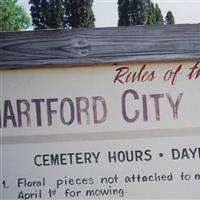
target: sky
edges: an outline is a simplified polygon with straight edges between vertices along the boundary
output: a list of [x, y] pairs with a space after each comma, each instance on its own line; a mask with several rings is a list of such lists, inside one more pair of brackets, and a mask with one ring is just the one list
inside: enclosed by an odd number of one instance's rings
[[[152, 2], [157, 3], [159, 6], [165, 18], [167, 11], [171, 10], [173, 14], [175, 17], [176, 24], [196, 23], [200, 23], [200, 0], [152, 0]], [[93, 10], [95, 15], [96, 20], [95, 25], [97, 27], [110, 27], [117, 26], [118, 16], [117, 0], [94, 0]], [[30, 0], [18, 0], [18, 4], [19, 4], [24, 7], [27, 12], [29, 12], [29, 8], [28, 1]]]

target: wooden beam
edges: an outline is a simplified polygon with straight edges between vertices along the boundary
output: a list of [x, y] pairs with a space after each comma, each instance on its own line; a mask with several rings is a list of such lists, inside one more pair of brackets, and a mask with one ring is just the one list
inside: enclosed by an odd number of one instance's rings
[[61, 30], [48, 30], [38, 31], [16, 32], [0, 32], [0, 68], [24, 67], [35, 66], [33, 67], [58, 66], [72, 66], [89, 65], [109, 63], [130, 62], [157, 61], [192, 60], [192, 59], [196, 60], [200, 59], [200, 24], [194, 24], [190, 25], [180, 25], [158, 26], [144, 26], [126, 27], [104, 28], [83, 29]]

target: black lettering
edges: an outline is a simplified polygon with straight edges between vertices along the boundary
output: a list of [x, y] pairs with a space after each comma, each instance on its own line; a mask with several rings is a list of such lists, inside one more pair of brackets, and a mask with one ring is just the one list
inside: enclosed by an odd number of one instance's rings
[[44, 99], [32, 99], [31, 102], [34, 103], [35, 103], [36, 116], [37, 122], [37, 126], [40, 127], [42, 126], [42, 122], [41, 111], [41, 103], [45, 102], [44, 101]]
[[3, 127], [6, 128], [7, 128], [7, 123], [9, 119], [12, 123], [13, 125], [13, 127], [17, 127], [17, 125], [14, 113], [11, 102], [10, 100], [5, 100], [4, 105], [4, 112], [3, 123]]
[[53, 110], [52, 107], [52, 103], [56, 102], [59, 100], [56, 98], [49, 98], [51, 99], [47, 99], [47, 112], [48, 126], [52, 126], [52, 114], [57, 114], [57, 110]]
[[[22, 100], [17, 100], [16, 102], [17, 106], [18, 122], [18, 127], [22, 127], [22, 115], [26, 117], [26, 122], [27, 126], [30, 126], [30, 115], [29, 113], [30, 109], [30, 105], [28, 101], [24, 99]], [[22, 110], [22, 105], [24, 106], [24, 110]]]
[[37, 166], [42, 166], [41, 162], [40, 162], [37, 160], [43, 156], [39, 155], [36, 155], [34, 158], [34, 164]]
[[137, 99], [138, 101], [139, 97], [138, 93], [134, 90], [130, 90], [132, 89], [128, 90], [127, 90], [123, 93], [122, 98], [121, 105], [122, 103], [122, 114], [124, 119], [128, 122], [134, 122], [138, 119], [139, 115], [139, 110], [135, 110], [135, 113], [132, 118], [129, 118], [127, 114], [127, 110], [126, 101], [127, 95], [130, 94], [133, 96], [136, 101]]
[[[71, 99], [69, 98], [65, 98], [61, 101], [60, 108], [60, 117], [63, 124], [67, 125], [71, 125], [73, 123], [74, 119], [74, 105]], [[65, 119], [65, 115], [66, 111], [64, 108], [65, 108], [66, 103], [68, 103], [70, 108], [69, 114], [70, 118], [68, 121]]]

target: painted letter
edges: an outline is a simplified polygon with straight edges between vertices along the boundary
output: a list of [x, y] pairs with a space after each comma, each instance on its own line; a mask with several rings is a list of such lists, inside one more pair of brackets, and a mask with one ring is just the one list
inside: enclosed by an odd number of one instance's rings
[[56, 98], [50, 98], [52, 99], [47, 99], [47, 112], [48, 126], [52, 126], [52, 114], [56, 114], [57, 112], [57, 110], [52, 110], [51, 103], [56, 102], [59, 100]]
[[127, 114], [126, 100], [126, 96], [129, 94], [130, 94], [135, 98], [133, 99], [138, 100], [139, 98], [138, 94], [137, 93], [135, 90], [130, 90], [132, 89], [128, 90], [127, 90], [123, 93], [122, 98], [121, 104], [122, 106], [122, 114], [124, 119], [128, 122], [134, 122], [138, 119], [139, 115], [139, 110], [135, 110], [135, 115], [131, 118], [128, 117]]
[[[20, 100], [17, 100], [16, 102], [17, 106], [18, 122], [18, 127], [22, 127], [22, 116], [23, 114], [26, 118], [26, 122], [27, 126], [30, 126], [30, 115], [29, 113], [30, 109], [30, 105], [28, 101], [24, 99]], [[22, 112], [22, 103], [24, 105], [24, 109]]]
[[[77, 112], [77, 118], [78, 124], [82, 124], [82, 122], [81, 113], [85, 113], [86, 117], [86, 123], [88, 124], [90, 123], [89, 112], [88, 113], [89, 106], [89, 102], [87, 98], [85, 97], [78, 97], [76, 98]], [[85, 105], [82, 109], [81, 107], [81, 103], [82, 101]]]
[[153, 94], [149, 96], [154, 99], [155, 106], [156, 120], [159, 121], [160, 121], [160, 110], [159, 99], [164, 97], [164, 95], [162, 94]]
[[[95, 96], [97, 97], [93, 97], [92, 100], [93, 108], [93, 112], [94, 122], [95, 124], [102, 123], [106, 120], [107, 114], [107, 110], [106, 103], [104, 98], [100, 96]], [[99, 102], [102, 106], [102, 116], [99, 120], [98, 118], [97, 105], [97, 104], [98, 100]]]
[[171, 107], [173, 111], [173, 117], [176, 121], [178, 118], [178, 110], [180, 103], [183, 93], [181, 93], [179, 94], [175, 103], [174, 102], [171, 97], [169, 93], [166, 94], [166, 95]]
[[7, 121], [10, 120], [11, 120], [11, 121], [13, 125], [13, 127], [17, 127], [17, 125], [14, 113], [11, 102], [10, 100], [5, 100], [4, 105], [4, 112], [3, 123], [3, 127], [6, 128], [7, 128]]
[[[60, 110], [60, 117], [63, 124], [67, 125], [71, 125], [73, 123], [74, 119], [74, 106], [72, 100], [69, 98], [65, 98], [61, 101]], [[68, 113], [63, 111], [67, 111], [63, 109], [65, 108], [64, 107], [66, 102], [67, 102], [70, 108], [70, 112], [69, 113], [70, 118], [67, 122], [64, 116], [65, 113]]]
[[42, 122], [41, 111], [41, 103], [44, 102], [44, 99], [32, 99], [31, 102], [34, 103], [35, 103], [36, 116], [37, 122], [37, 126], [40, 127], [42, 126]]

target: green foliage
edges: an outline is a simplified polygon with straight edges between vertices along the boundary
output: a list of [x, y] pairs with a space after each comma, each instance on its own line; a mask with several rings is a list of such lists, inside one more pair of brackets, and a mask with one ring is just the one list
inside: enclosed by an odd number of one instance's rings
[[29, 3], [30, 5], [31, 3], [31, 8], [30, 8], [32, 19], [32, 23], [36, 28], [37, 29], [41, 29], [45, 28], [46, 20], [46, 16], [43, 14], [46, 13], [47, 9], [46, 2], [45, 0], [30, 0]]
[[168, 11], [165, 18], [165, 22], [167, 25], [171, 24], [175, 24], [175, 20], [172, 12], [170, 11]]
[[150, 25], [155, 24], [162, 25], [164, 22], [162, 13], [157, 3], [155, 6], [154, 3], [149, 0], [118, 0], [118, 14], [119, 18], [118, 22], [118, 26], [124, 26], [143, 25]]
[[131, 21], [130, 19], [131, 23], [129, 24], [134, 25], [144, 25], [145, 23], [145, 7], [144, 0], [132, 0], [130, 4], [130, 13]]
[[155, 16], [156, 24], [161, 25], [165, 24], [164, 23], [163, 16], [161, 11], [158, 5], [159, 4], [156, 4], [155, 9]]
[[17, 0], [0, 0], [0, 30], [5, 31], [17, 31], [19, 30], [28, 28], [30, 24], [30, 20], [27, 14], [23, 8], [17, 5], [16, 6]]
[[128, 26], [129, 24], [129, 0], [118, 0], [118, 15], [119, 19], [118, 22], [118, 26]]
[[31, 13], [33, 26], [35, 27], [35, 29], [55, 28], [60, 28], [63, 26], [64, 12], [63, 0], [30, 0], [29, 3], [30, 5], [31, 3], [31, 10], [30, 8]]
[[151, 5], [151, 1], [149, 0], [144, 0], [145, 13], [145, 17], [146, 21], [145, 24], [147, 22], [149, 13], [150, 5]]
[[62, 0], [50, 0], [47, 6], [47, 21], [46, 23], [48, 27], [55, 28], [59, 28], [63, 26], [64, 10], [63, 4]]
[[69, 27], [73, 28], [88, 27], [94, 27], [95, 18], [92, 10], [93, 0], [64, 0], [65, 16], [65, 24]]
[[94, 27], [94, 23], [95, 19], [92, 9], [93, 0], [28, 0], [31, 5], [31, 13], [33, 25], [34, 25], [36, 29], [55, 28], [59, 28], [68, 27], [72, 28], [87, 27]]
[[119, 18], [118, 23], [119, 26], [126, 26], [141, 25], [145, 24], [145, 18], [146, 20], [145, 11], [145, 4], [144, 0], [118, 0], [118, 14]]
[[148, 12], [146, 24], [149, 25], [157, 24], [156, 23], [156, 14], [154, 5], [151, 1], [148, 9]]
[[157, 24], [158, 25], [163, 25], [164, 21], [163, 20], [163, 16], [161, 11], [158, 5], [159, 4], [155, 4], [155, 7], [153, 2], [150, 2], [148, 9], [147, 15], [147, 19], [146, 24], [149, 25]]

